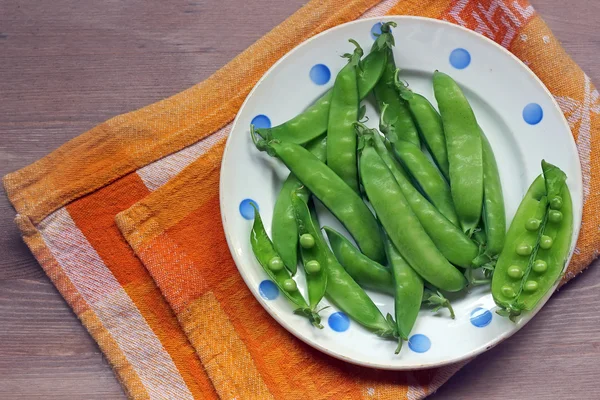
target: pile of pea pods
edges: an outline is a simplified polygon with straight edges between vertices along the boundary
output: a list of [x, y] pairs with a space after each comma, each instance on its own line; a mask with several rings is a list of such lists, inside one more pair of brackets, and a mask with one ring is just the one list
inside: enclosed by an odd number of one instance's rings
[[[277, 198], [273, 213], [270, 240], [257, 209], [251, 233], [251, 245], [257, 259], [265, 271], [296, 308], [295, 313], [306, 317], [315, 327], [322, 328], [319, 305], [324, 296], [357, 323], [378, 335], [398, 341], [397, 354], [408, 339], [423, 303], [437, 311], [444, 307], [454, 319], [454, 311], [443, 293], [460, 291], [475, 284], [490, 284], [500, 314], [514, 319], [524, 311], [532, 309], [554, 285], [568, 258], [573, 227], [572, 205], [564, 172], [543, 160], [543, 172], [530, 187], [507, 232], [503, 195], [497, 164], [491, 147], [459, 85], [448, 75], [438, 71], [433, 73], [433, 88], [439, 111], [424, 97], [412, 91], [400, 81], [392, 50], [394, 39], [390, 29], [395, 23], [382, 23], [381, 33], [365, 58], [359, 44], [350, 39], [355, 51], [344, 55], [349, 61], [337, 75], [333, 87], [304, 112], [282, 124], [271, 128], [251, 130], [252, 139], [257, 149], [281, 160], [290, 171]], [[343, 225], [356, 242], [358, 248], [343, 235], [329, 227], [321, 227], [315, 211], [312, 196], [320, 201]], [[371, 129], [363, 124], [364, 110], [360, 103], [372, 91], [380, 114], [379, 129]], [[394, 296], [395, 315], [383, 315], [364, 290], [365, 288]], [[307, 298], [299, 291], [294, 278], [299, 264], [304, 268], [307, 285]]]

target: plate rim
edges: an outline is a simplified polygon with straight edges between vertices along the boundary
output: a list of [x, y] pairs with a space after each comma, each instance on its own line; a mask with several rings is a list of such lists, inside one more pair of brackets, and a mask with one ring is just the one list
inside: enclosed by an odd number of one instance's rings
[[[583, 216], [584, 197], [583, 186], [583, 176], [580, 157], [576, 142], [566, 119], [555, 98], [543, 82], [526, 64], [510, 51], [489, 38], [463, 26], [442, 20], [419, 16], [397, 15], [362, 18], [340, 24], [319, 33], [298, 44], [275, 62], [259, 79], [248, 94], [236, 114], [226, 141], [220, 166], [222, 172], [228, 158], [230, 141], [237, 125], [241, 112], [251, 98], [257, 88], [266, 78], [281, 63], [300, 48], [311, 42], [319, 39], [329, 33], [347, 26], [362, 23], [369, 21], [375, 22], [392, 21], [399, 22], [406, 20], [438, 24], [446, 28], [462, 30], [469, 35], [494, 47], [510, 57], [536, 81], [550, 99], [554, 109], [561, 115], [562, 126], [569, 134], [571, 150], [577, 157], [578, 165], [577, 176], [569, 179], [578, 181], [580, 185], [579, 196], [581, 200], [577, 206], [580, 217], [574, 222], [573, 235], [569, 256], [562, 271], [564, 273], [572, 258], [580, 233]], [[404, 371], [436, 368], [468, 361], [481, 354], [495, 347], [518, 332], [541, 310], [556, 290], [560, 282], [559, 280], [552, 288], [539, 302], [535, 309], [529, 312], [515, 324], [516, 329], [498, 335], [491, 344], [479, 346], [461, 356], [434, 362], [422, 363], [411, 365], [395, 365], [357, 360], [331, 350], [297, 331], [292, 325], [282, 318], [256, 291], [252, 290], [248, 277], [240, 265], [244, 263], [237, 255], [234, 249], [230, 232], [226, 228], [228, 223], [224, 207], [224, 190], [225, 182], [222, 173], [219, 180], [219, 204], [223, 228], [230, 253], [238, 270], [248, 289], [267, 312], [275, 321], [295, 337], [311, 347], [337, 359], [356, 365], [385, 370]]]

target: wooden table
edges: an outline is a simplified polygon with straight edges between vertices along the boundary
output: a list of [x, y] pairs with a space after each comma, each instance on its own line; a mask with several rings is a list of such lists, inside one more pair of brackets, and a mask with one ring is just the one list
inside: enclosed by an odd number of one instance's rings
[[[0, 0], [0, 176], [28, 165], [68, 140], [112, 116], [147, 105], [184, 89], [204, 79], [301, 6], [305, 0], [276, 0], [199, 2], [58, 0], [39, 2]], [[20, 238], [13, 221], [14, 212], [4, 195], [0, 195], [0, 399], [124, 399], [123, 392], [98, 348], [51, 284]], [[517, 335], [472, 362], [455, 376], [432, 399], [583, 399], [597, 396], [600, 353], [600, 269], [593, 267], [553, 297], [540, 314]], [[596, 0], [531, 0], [569, 52], [596, 83], [600, 85], [600, 35], [600, 3]]]

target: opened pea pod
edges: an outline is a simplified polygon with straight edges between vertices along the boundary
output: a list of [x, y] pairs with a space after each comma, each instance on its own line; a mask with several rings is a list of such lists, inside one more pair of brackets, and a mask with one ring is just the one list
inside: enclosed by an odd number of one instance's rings
[[297, 223], [301, 256], [307, 282], [309, 305], [314, 310], [325, 294], [327, 283], [327, 277], [326, 266], [327, 264], [326, 253], [317, 242], [317, 236], [321, 234], [316, 231], [310, 212], [305, 200], [298, 192], [291, 193], [291, 201], [294, 211]]
[[498, 259], [492, 282], [492, 294], [496, 303], [500, 308], [498, 313], [514, 319], [524, 311], [532, 310], [536, 305], [555, 284], [560, 277], [569, 255], [573, 230], [573, 212], [571, 196], [566, 183], [566, 175], [557, 167], [542, 160], [543, 173], [534, 181], [520, 205], [507, 233], [505, 245]]
[[266, 232], [259, 212], [256, 206], [252, 204], [254, 211], [254, 221], [250, 237], [251, 246], [255, 256], [262, 268], [285, 296], [292, 303], [297, 307], [294, 313], [306, 317], [315, 327], [322, 328], [320, 315], [310, 307], [298, 289], [296, 283], [291, 277], [289, 271], [285, 269], [282, 259], [275, 250], [271, 241]]
[[[396, 335], [395, 327], [389, 318], [385, 318], [371, 299], [359, 285], [344, 269], [339, 263], [328, 246], [320, 231], [316, 214], [309, 211], [308, 205], [300, 199], [292, 199], [299, 221], [302, 230], [312, 238], [303, 246], [303, 250], [310, 250], [310, 256], [304, 259], [308, 261], [304, 266], [309, 284], [309, 294], [311, 290], [311, 281], [320, 279], [318, 274], [325, 274], [326, 284], [325, 294], [328, 299], [353, 320], [381, 337], [392, 338]], [[320, 267], [308, 267], [308, 263], [314, 260], [318, 261]], [[315, 284], [315, 288], [320, 287]]]

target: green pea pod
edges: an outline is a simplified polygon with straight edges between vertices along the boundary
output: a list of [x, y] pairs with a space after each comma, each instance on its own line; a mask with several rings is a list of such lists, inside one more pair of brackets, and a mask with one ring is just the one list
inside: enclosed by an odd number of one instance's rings
[[[268, 136], [279, 140], [292, 142], [299, 144], [303, 144], [325, 133], [328, 127], [329, 113], [329, 109], [331, 101], [332, 90], [328, 90], [325, 94], [320, 97], [316, 102], [303, 112], [284, 123], [271, 128], [264, 128], [257, 130], [260, 135], [264, 137]], [[387, 49], [393, 45], [393, 37], [391, 32], [386, 32], [377, 38], [374, 46], [369, 54], [361, 61], [359, 73], [357, 77], [358, 89], [360, 99], [364, 99], [371, 91], [380, 78], [386, 66], [388, 53]], [[392, 22], [388, 22], [392, 26], [396, 25]]]
[[384, 241], [389, 264], [392, 271], [394, 284], [395, 316], [399, 338], [399, 343], [396, 351], [396, 355], [400, 352], [402, 344], [402, 340], [407, 340], [415, 323], [422, 303], [424, 288], [424, 283], [422, 279], [410, 266], [398, 251], [385, 233]]
[[394, 177], [411, 209], [431, 239], [442, 254], [453, 264], [466, 268], [472, 266], [472, 261], [478, 254], [478, 246], [462, 232], [462, 230], [448, 220], [412, 185], [406, 173], [383, 142], [382, 138], [376, 130], [367, 129], [360, 129], [361, 134], [372, 138], [376, 150]]
[[396, 72], [395, 86], [398, 92], [408, 105], [409, 109], [421, 138], [436, 164], [448, 182], [450, 181], [448, 157], [445, 136], [441, 117], [437, 111], [433, 106], [425, 97], [410, 90], [402, 83], [398, 81], [398, 73]]
[[[307, 222], [306, 227], [312, 230], [315, 241], [315, 248], [319, 255], [319, 259], [323, 258], [323, 263], [322, 267], [327, 274], [326, 295], [329, 300], [352, 319], [361, 325], [382, 337], [390, 338], [394, 337], [395, 330], [366, 293], [352, 278], [339, 263], [328, 246], [323, 236], [318, 228], [319, 224], [315, 212], [311, 213], [313, 223], [311, 227]], [[308, 207], [304, 202], [300, 201], [293, 204], [299, 209], [303, 208], [304, 216], [308, 211]]]
[[473, 111], [462, 91], [456, 82], [449, 76], [436, 70], [433, 77], [434, 91], [442, 119], [446, 140], [448, 156], [451, 192], [457, 214], [463, 230], [471, 236], [480, 221], [483, 205], [483, 159], [481, 133]]
[[486, 254], [491, 257], [497, 256], [503, 250], [506, 233], [506, 217], [505, 213], [503, 193], [498, 169], [494, 154], [489, 142], [482, 131], [481, 138], [482, 138], [484, 182], [484, 189], [483, 220], [486, 236]]
[[394, 177], [374, 148], [370, 141], [366, 141], [359, 160], [359, 166], [362, 183], [369, 200], [391, 240], [406, 260], [417, 273], [440, 289], [453, 292], [463, 289], [466, 282], [464, 276], [444, 258], [424, 229], [409, 205]]
[[332, 249], [334, 254], [338, 261], [358, 284], [365, 288], [392, 295], [394, 295], [394, 287], [391, 273], [387, 268], [363, 255], [349, 240], [339, 233], [328, 227], [324, 227]]
[[455, 225], [459, 226], [458, 218], [455, 209], [450, 188], [436, 168], [425, 155], [420, 148], [411, 143], [402, 141], [398, 141], [392, 144], [395, 153], [398, 158], [418, 184], [432, 204], [451, 222]]
[[363, 52], [358, 43], [351, 39], [350, 42], [356, 46], [354, 53], [345, 55], [350, 61], [337, 75], [333, 88], [329, 113], [327, 136], [328, 143], [327, 150], [327, 165], [353, 189], [358, 193], [360, 192], [358, 181], [357, 160], [357, 141], [353, 123], [358, 120], [359, 106], [359, 100], [357, 84], [357, 67]]
[[[325, 269], [327, 264], [326, 254], [317, 243], [316, 237], [321, 234], [314, 225], [310, 212], [305, 200], [296, 192], [291, 194], [291, 199], [297, 221], [298, 231], [299, 235], [309, 235], [314, 238], [314, 243], [312, 247], [301, 247], [301, 253], [306, 275], [306, 279], [308, 290], [309, 305], [314, 310], [325, 294], [327, 282], [327, 274]], [[318, 270], [310, 271], [306, 265], [311, 262], [318, 264]]]
[[513, 319], [525, 310], [531, 310], [554, 285], [560, 276], [568, 257], [573, 229], [573, 218], [572, 201], [565, 181], [567, 177], [560, 169], [543, 161], [542, 166], [544, 173], [534, 181], [521, 203], [507, 233], [505, 245], [498, 259], [492, 281], [492, 294], [496, 303], [501, 307], [500, 314], [508, 316]]
[[[560, 169], [548, 163], [542, 162], [548, 196], [550, 204], [542, 237], [550, 238], [550, 248], [539, 247], [537, 254], [520, 296], [517, 301], [524, 310], [532, 310], [544, 296], [557, 282], [568, 259], [573, 231], [573, 208], [571, 196], [568, 188], [564, 181], [566, 177]], [[558, 210], [554, 210], [553, 200], [556, 196], [560, 196], [562, 204]], [[546, 264], [544, 269], [542, 263], [535, 264], [540, 261]], [[535, 285], [527, 284], [534, 281]]]
[[262, 151], [267, 151], [270, 155], [278, 157], [307, 188], [315, 196], [343, 223], [349, 232], [353, 236], [362, 252], [370, 258], [376, 261], [381, 261], [385, 259], [385, 253], [379, 233], [379, 226], [372, 213], [357, 193], [350, 188], [340, 177], [316, 157], [303, 147], [293, 143], [286, 143], [275, 140], [259, 139], [253, 130], [251, 130], [253, 140], [257, 148]]
[[[388, 133], [394, 140], [406, 140], [420, 147], [420, 142], [418, 132], [412, 118], [407, 104], [399, 95], [394, 87], [394, 82], [396, 78], [396, 67], [393, 54], [391, 47], [388, 49], [387, 62], [380, 80], [375, 86], [373, 90], [380, 112], [383, 108], [384, 104], [387, 104], [388, 110], [382, 118], [385, 118], [385, 122], [389, 129]], [[390, 28], [384, 24], [381, 29], [382, 33], [390, 33]]]
[[250, 237], [251, 246], [256, 258], [263, 269], [280, 290], [294, 305], [298, 307], [294, 312], [307, 318], [316, 327], [322, 328], [320, 315], [309, 308], [309, 307], [301, 293], [297, 289], [293, 290], [286, 290], [286, 283], [292, 281], [289, 271], [282, 267], [275, 269], [270, 267], [274, 259], [278, 259], [281, 262], [280, 258], [266, 232], [256, 205], [252, 204], [254, 211], [254, 221]]
[[[291, 195], [294, 191], [306, 202], [308, 201], [310, 194], [308, 190], [293, 174], [289, 174], [282, 187], [275, 203], [271, 227], [273, 244], [276, 250], [280, 255], [287, 269], [295, 276], [297, 269], [298, 255], [297, 251], [298, 245], [298, 231], [296, 219], [293, 207], [291, 203]], [[327, 140], [325, 135], [309, 142], [305, 147], [319, 159], [324, 162], [326, 159], [326, 146]]]

